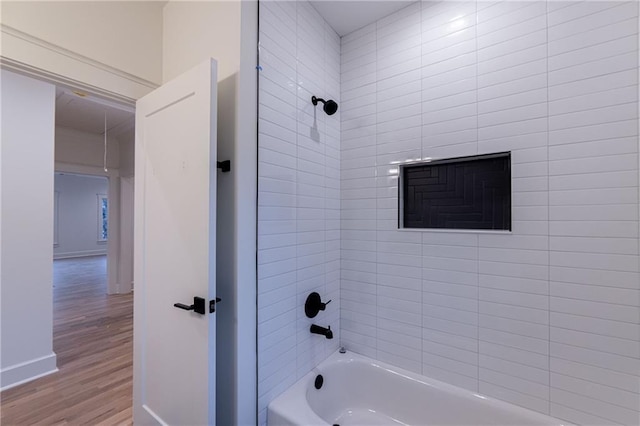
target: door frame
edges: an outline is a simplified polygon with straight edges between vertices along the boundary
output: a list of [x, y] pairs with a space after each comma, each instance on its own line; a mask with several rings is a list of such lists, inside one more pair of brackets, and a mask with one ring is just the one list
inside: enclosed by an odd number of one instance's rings
[[[226, 297], [218, 312], [218, 323], [235, 327], [230, 331], [232, 340], [218, 346], [224, 353], [218, 353], [217, 360], [236, 360], [232, 367], [227, 367], [234, 384], [228, 395], [224, 392], [217, 392], [217, 399], [227, 396], [222, 405], [233, 406], [232, 414], [237, 424], [258, 424], [257, 305], [257, 225], [258, 147], [257, 140], [258, 128], [257, 57], [258, 37], [258, 1], [242, 1], [241, 10], [243, 34], [240, 48], [241, 66], [234, 78], [237, 90], [236, 111], [242, 111], [243, 117], [236, 117], [237, 132], [233, 141], [226, 141], [224, 149], [230, 151], [227, 157], [232, 162], [232, 172], [226, 177], [229, 190], [234, 194], [231, 209], [237, 214], [229, 231], [235, 238], [235, 257], [229, 282], [219, 283], [218, 292], [226, 285]], [[31, 78], [71, 89], [79, 89], [107, 103], [135, 108], [135, 101], [155, 89], [158, 85], [73, 52], [0, 23], [0, 32], [4, 41], [0, 55], [0, 68]], [[53, 246], [53, 234], [50, 241]], [[219, 146], [223, 143], [219, 138]]]
[[60, 162], [55, 162], [54, 173], [63, 173], [94, 176], [106, 177], [108, 181], [108, 194], [109, 236], [107, 242], [107, 294], [129, 293], [132, 290], [124, 283], [120, 283], [120, 266], [121, 262], [120, 255], [120, 198], [119, 169], [111, 168], [106, 171], [100, 167], [82, 165]]

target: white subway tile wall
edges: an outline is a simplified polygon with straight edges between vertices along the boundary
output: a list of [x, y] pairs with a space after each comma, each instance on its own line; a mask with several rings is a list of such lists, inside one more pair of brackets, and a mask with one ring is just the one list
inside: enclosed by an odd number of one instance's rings
[[[349, 349], [428, 376], [580, 424], [640, 424], [640, 314], [638, 162], [638, 2], [557, 2], [443, 2], [418, 2], [342, 38], [341, 51], [341, 340]], [[397, 229], [398, 163], [420, 159], [471, 155], [511, 150], [512, 154], [513, 199], [513, 233], [507, 234], [401, 231]]]
[[[580, 424], [640, 424], [640, 314], [638, 162], [638, 2], [418, 2], [340, 39], [307, 1], [260, 2], [259, 175], [258, 300], [259, 424], [265, 424], [267, 404], [342, 344], [357, 352], [445, 381]], [[403, 231], [397, 229], [398, 163], [423, 159], [481, 154], [508, 150], [512, 152], [513, 226], [512, 234]], [[333, 301], [315, 320], [306, 319], [302, 304], [312, 290]], [[335, 99], [341, 108], [331, 117], [309, 103], [311, 95]], [[333, 327], [334, 340], [309, 335], [308, 327], [312, 323]]]
[[[258, 270], [258, 407], [260, 425], [266, 424], [266, 408], [269, 402], [338, 348], [340, 337], [340, 120], [342, 106], [335, 115], [327, 116], [320, 105], [314, 107], [311, 102], [311, 95], [340, 102], [340, 38], [307, 1], [260, 1], [259, 103]], [[307, 295], [314, 291], [320, 293], [324, 301], [332, 300], [327, 309], [312, 320], [305, 317], [304, 304]], [[335, 335], [332, 341], [309, 333], [311, 323], [330, 327]]]

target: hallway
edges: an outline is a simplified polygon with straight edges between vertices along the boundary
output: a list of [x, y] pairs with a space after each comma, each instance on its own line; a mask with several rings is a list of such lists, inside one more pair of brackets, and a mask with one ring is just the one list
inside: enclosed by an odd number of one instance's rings
[[54, 260], [54, 320], [53, 347], [56, 354], [59, 372], [8, 390], [1, 393], [1, 425], [59, 424], [132, 424], [132, 342], [133, 320], [133, 294], [106, 295], [106, 255], [86, 258]]

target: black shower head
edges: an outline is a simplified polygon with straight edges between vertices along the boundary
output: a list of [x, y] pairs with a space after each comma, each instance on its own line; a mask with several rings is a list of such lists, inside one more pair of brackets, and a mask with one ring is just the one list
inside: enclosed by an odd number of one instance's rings
[[323, 107], [324, 112], [328, 115], [333, 115], [338, 109], [338, 105], [335, 101], [331, 100], [326, 100], [312, 96], [312, 102], [314, 106], [317, 105], [318, 102], [322, 102], [324, 104]]

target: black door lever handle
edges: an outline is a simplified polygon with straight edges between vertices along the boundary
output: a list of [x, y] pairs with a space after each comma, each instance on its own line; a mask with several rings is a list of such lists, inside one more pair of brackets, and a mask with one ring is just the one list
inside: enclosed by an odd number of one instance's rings
[[176, 303], [172, 306], [182, 309], [187, 310], [194, 310], [195, 306], [193, 305], [187, 305], [180, 303]]
[[197, 313], [203, 315], [205, 314], [205, 300], [202, 298], [196, 296], [195, 298], [194, 296], [194, 303], [191, 305], [187, 305], [180, 303], [174, 303], [174, 307], [185, 310], [190, 311], [192, 310]]

